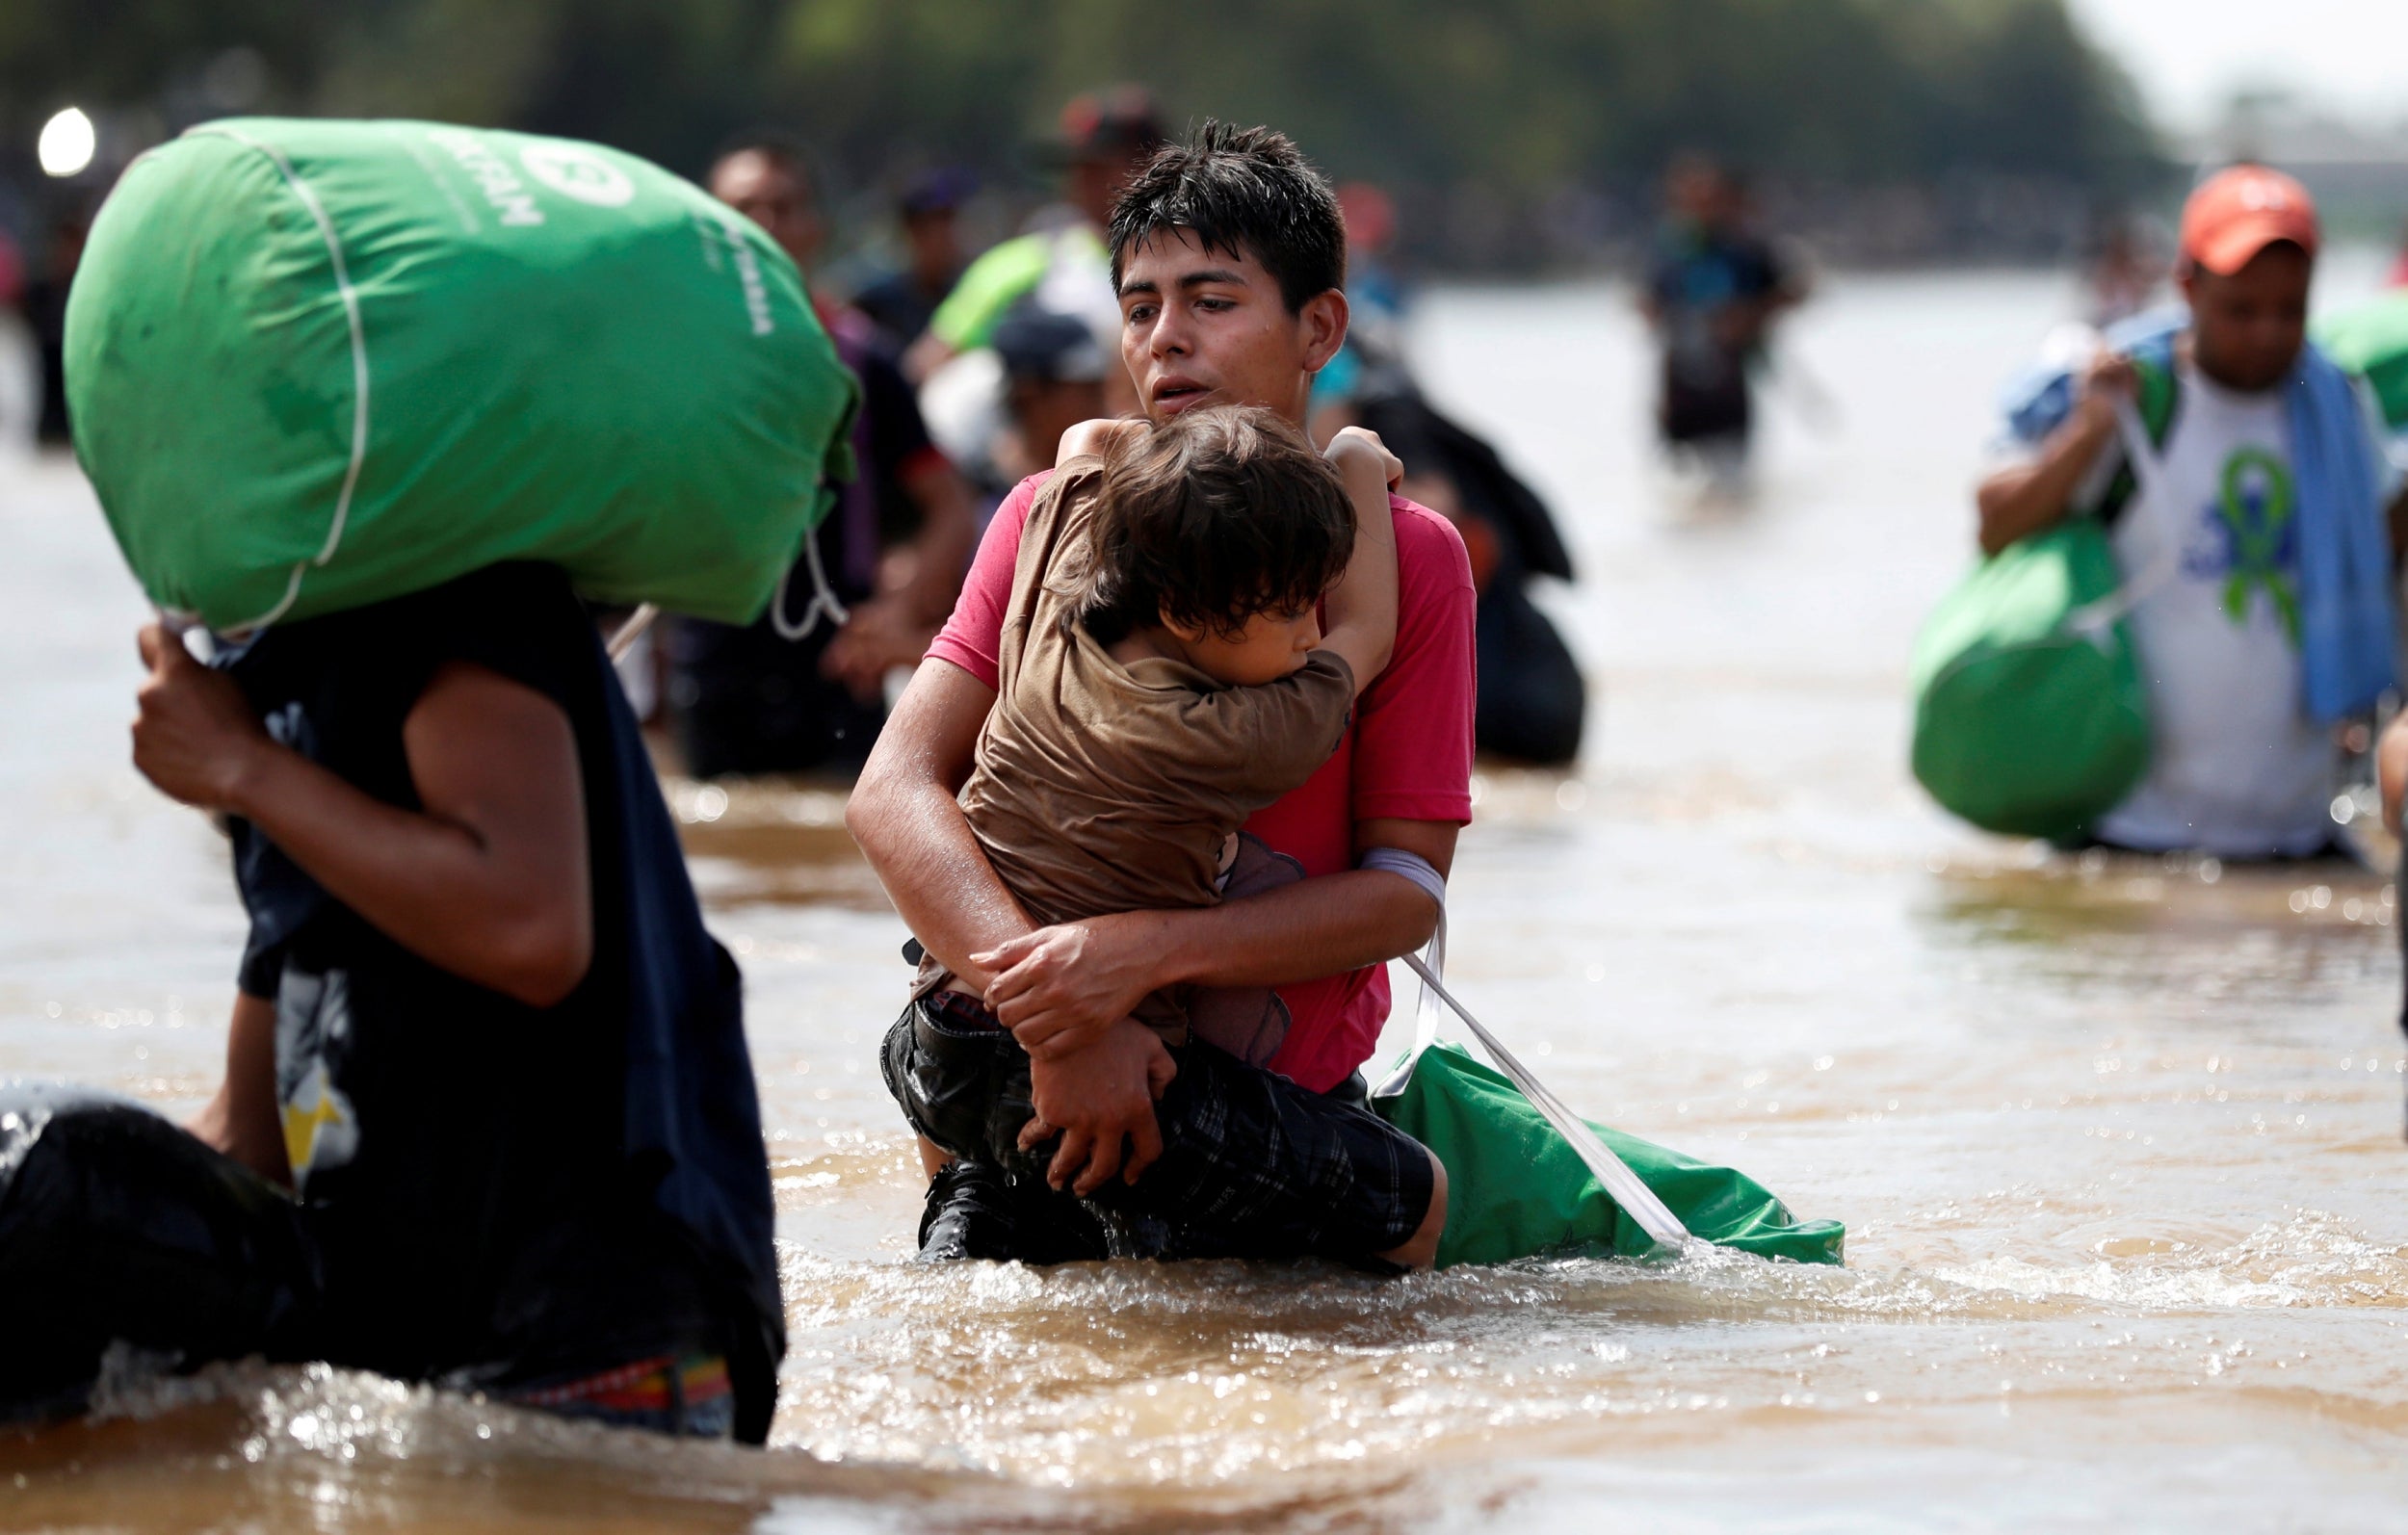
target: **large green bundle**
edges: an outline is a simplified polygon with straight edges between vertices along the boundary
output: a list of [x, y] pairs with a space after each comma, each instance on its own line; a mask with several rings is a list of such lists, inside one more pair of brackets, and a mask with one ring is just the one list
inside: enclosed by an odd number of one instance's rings
[[2408, 430], [2408, 291], [2395, 292], [2320, 320], [2313, 328], [2316, 340], [2345, 371], [2365, 377], [2374, 389], [2388, 424], [2395, 430]]
[[[1437, 1266], [1499, 1262], [1536, 1255], [1646, 1256], [1656, 1240], [1614, 1201], [1572, 1145], [1508, 1080], [1450, 1044], [1421, 1049], [1400, 1092], [1372, 1099], [1374, 1110], [1435, 1153], [1449, 1175], [1448, 1217], [1437, 1254]], [[1808, 1263], [1841, 1263], [1845, 1231], [1833, 1220], [1800, 1222], [1765, 1187], [1736, 1170], [1708, 1164], [1592, 1122], [1589, 1127], [1694, 1236], [1720, 1246]]]
[[2120, 576], [2107, 532], [2094, 517], [2071, 517], [1985, 559], [1944, 598], [1918, 637], [1909, 672], [1916, 707], [1911, 758], [1914, 774], [1944, 807], [1978, 826], [2001, 833], [2063, 839], [2077, 836], [2139, 784], [2152, 750], [2147, 703], [2127, 623], [2082, 620], [2116, 596]]
[[68, 305], [65, 365], [79, 454], [128, 560], [153, 602], [225, 630], [335, 611], [421, 589], [498, 560], [532, 558], [563, 565], [586, 594], [742, 623], [756, 617], [825, 507], [827, 472], [842, 471], [854, 386], [811, 310], [794, 265], [760, 229], [681, 179], [629, 154], [566, 141], [411, 121], [349, 122], [256, 118], [208, 123], [136, 161], [97, 218]]

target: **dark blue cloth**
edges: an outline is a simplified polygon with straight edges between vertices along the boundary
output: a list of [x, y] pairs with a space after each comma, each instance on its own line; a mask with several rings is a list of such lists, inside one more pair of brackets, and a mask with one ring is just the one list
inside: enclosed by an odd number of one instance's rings
[[253, 923], [240, 976], [245, 991], [276, 1001], [278, 1098], [305, 1124], [297, 1192], [327, 1264], [329, 1353], [398, 1375], [503, 1386], [515, 1377], [694, 1346], [725, 1353], [738, 1392], [741, 1437], [765, 1433], [784, 1340], [772, 1244], [772, 1196], [735, 965], [708, 935], [641, 737], [589, 619], [561, 572], [545, 565], [499, 565], [413, 596], [273, 629], [220, 659], [279, 739], [377, 799], [418, 810], [402, 727], [437, 670], [457, 661], [485, 667], [544, 695], [566, 714], [576, 739], [589, 837], [594, 920], [593, 964], [568, 999], [538, 1009], [445, 973], [400, 947], [331, 897], [253, 827], [234, 826], [236, 875]]

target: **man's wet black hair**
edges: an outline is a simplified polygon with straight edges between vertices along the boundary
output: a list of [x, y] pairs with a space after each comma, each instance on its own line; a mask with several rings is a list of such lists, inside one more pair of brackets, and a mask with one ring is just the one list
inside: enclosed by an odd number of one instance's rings
[[1083, 566], [1064, 577], [1074, 595], [1066, 621], [1083, 623], [1102, 643], [1112, 644], [1132, 632], [1167, 619], [1234, 639], [1258, 612], [1297, 612], [1314, 604], [1346, 568], [1355, 544], [1354, 512], [1340, 473], [1291, 422], [1266, 407], [1225, 405], [1195, 407], [1134, 434], [1108, 451], [1091, 538]]
[[1239, 127], [1208, 119], [1191, 142], [1160, 150], [1121, 194], [1112, 212], [1108, 240], [1115, 290], [1120, 282], [1124, 254], [1135, 247], [1184, 229], [1204, 248], [1235, 256], [1251, 256], [1278, 282], [1285, 306], [1294, 315], [1313, 297], [1344, 286], [1347, 249], [1343, 219], [1330, 184], [1285, 135], [1267, 126]]

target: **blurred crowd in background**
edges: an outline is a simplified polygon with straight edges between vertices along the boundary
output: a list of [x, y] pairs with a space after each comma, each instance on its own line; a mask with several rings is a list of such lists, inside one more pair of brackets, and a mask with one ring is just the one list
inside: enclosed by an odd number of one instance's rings
[[[1481, 748], [1518, 761], [1569, 762], [1584, 732], [1583, 680], [1529, 585], [1575, 574], [1547, 508], [1488, 445], [1431, 406], [1408, 370], [1400, 325], [1421, 275], [1616, 273], [1631, 279], [1659, 342], [1658, 428], [1667, 451], [1720, 481], [1744, 473], [1754, 378], [1774, 371], [1773, 325], [1810, 288], [1808, 262], [2084, 261], [2095, 324], [2123, 320], [2161, 294], [2185, 157], [2152, 128], [2125, 73], [2085, 39], [2060, 0], [1513, 0], [1474, 13], [1431, 0], [1348, 0], [1243, 11], [1164, 47], [1160, 14], [1124, 0], [1070, 8], [1015, 0], [879, 7], [865, 0], [735, 0], [669, 8], [624, 0], [415, 0], [291, 13], [256, 0], [112, 8], [109, 17], [43, 0], [0, 22], [0, 437], [67, 439], [59, 360], [65, 299], [92, 213], [130, 158], [196, 121], [240, 112], [426, 117], [590, 138], [658, 159], [758, 221], [795, 258], [865, 396], [853, 448], [863, 473], [820, 533], [817, 553], [846, 613], [790, 643], [802, 613], [772, 614], [749, 630], [685, 622], [647, 637], [626, 673], [640, 705], [672, 731], [692, 772], [851, 771], [869, 751], [892, 689], [948, 612], [985, 515], [1077, 420], [1129, 409], [1102, 229], [1118, 186], [1196, 108], [1286, 128], [1338, 179], [1348, 225], [1354, 337], [1315, 391], [1315, 431], [1371, 425], [1411, 466], [1407, 493], [1457, 523], [1480, 583]], [[2280, 103], [2254, 103], [2236, 131], [2279, 130]], [[1783, 378], [1803, 410], [1829, 404], [1793, 366]], [[2345, 232], [2360, 202], [2342, 185], [2327, 219]]]

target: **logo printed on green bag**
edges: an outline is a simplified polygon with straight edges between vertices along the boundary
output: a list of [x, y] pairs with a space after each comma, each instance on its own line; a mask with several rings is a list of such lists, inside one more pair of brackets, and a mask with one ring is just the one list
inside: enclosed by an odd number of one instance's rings
[[478, 183], [504, 225], [543, 225], [545, 219], [524, 183], [475, 134], [456, 128], [440, 128], [429, 133], [430, 140], [448, 151]]
[[519, 152], [519, 162], [528, 172], [546, 185], [573, 198], [599, 207], [620, 207], [635, 196], [635, 185], [624, 172], [584, 146], [558, 143], [533, 144]]

